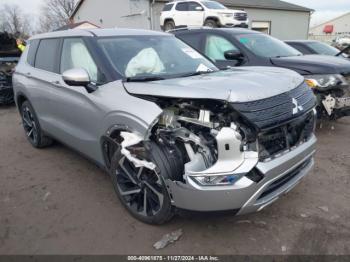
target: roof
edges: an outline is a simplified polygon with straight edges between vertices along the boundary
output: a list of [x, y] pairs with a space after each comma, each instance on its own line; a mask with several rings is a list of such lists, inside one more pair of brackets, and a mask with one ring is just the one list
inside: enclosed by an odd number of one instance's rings
[[333, 22], [345, 16], [350, 15], [350, 12], [348, 12], [342, 15], [332, 19], [328, 21], [322, 23], [318, 25], [311, 27], [310, 30], [314, 29], [319, 27]]
[[85, 24], [89, 24], [94, 27], [97, 28], [98, 28], [100, 27], [88, 21], [81, 21], [83, 22], [74, 23], [70, 23], [61, 27], [56, 29], [55, 31], [59, 31], [64, 30], [73, 29]]
[[[232, 7], [253, 8], [281, 10], [292, 11], [313, 12], [314, 10], [309, 8], [293, 4], [285, 1], [275, 0], [215, 0], [225, 5], [226, 6]], [[155, 0], [158, 2], [171, 2], [168, 0]]]
[[149, 35], [170, 35], [167, 33], [160, 32], [148, 30], [134, 29], [71, 29], [73, 30], [69, 30], [57, 31], [41, 34], [36, 35], [29, 39], [30, 40], [36, 39], [51, 38], [62, 37], [81, 36], [94, 37], [94, 36], [98, 37], [115, 36], [126, 36]]
[[318, 42], [320, 41], [312, 40], [287, 40], [283, 42], [290, 43], [311, 43]]
[[[314, 10], [309, 8], [293, 4], [288, 2], [277, 0], [216, 0], [219, 2], [227, 6], [232, 7], [253, 8], [272, 9], [277, 10], [296, 11], [309, 12], [313, 12]], [[79, 0], [76, 5], [71, 15], [71, 19], [74, 16], [81, 6], [83, 4], [84, 0]], [[166, 0], [154, 0], [157, 2], [170, 2], [172, 1]]]
[[197, 31], [202, 32], [203, 30], [207, 30], [214, 31], [231, 33], [238, 34], [261, 34], [263, 33], [256, 31], [242, 28], [236, 27], [238, 28], [218, 28], [200, 27], [183, 27], [185, 28], [181, 28], [169, 31], [169, 33], [172, 33], [176, 35], [178, 33], [192, 31]]

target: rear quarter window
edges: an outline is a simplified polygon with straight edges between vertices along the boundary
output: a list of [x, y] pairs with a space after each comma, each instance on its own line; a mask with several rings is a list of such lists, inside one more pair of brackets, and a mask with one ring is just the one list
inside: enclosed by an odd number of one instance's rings
[[42, 41], [41, 39], [36, 53], [35, 63], [35, 67], [43, 70], [51, 72], [58, 73], [58, 67], [59, 69], [58, 63], [59, 51], [60, 43], [60, 39], [43, 39]]
[[38, 46], [40, 41], [36, 39], [35, 40], [31, 40], [29, 44], [29, 48], [27, 58], [27, 62], [29, 65], [34, 66], [35, 62], [35, 58]]
[[174, 4], [168, 4], [164, 6], [162, 11], [170, 11], [172, 8]]

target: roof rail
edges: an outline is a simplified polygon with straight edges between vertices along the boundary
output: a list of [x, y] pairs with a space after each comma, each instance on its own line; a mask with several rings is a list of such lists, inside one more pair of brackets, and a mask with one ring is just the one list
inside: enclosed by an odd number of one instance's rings
[[176, 32], [181, 31], [189, 30], [204, 29], [212, 29], [211, 27], [205, 26], [183, 26], [185, 27], [181, 27], [174, 29], [166, 31], [168, 33]]

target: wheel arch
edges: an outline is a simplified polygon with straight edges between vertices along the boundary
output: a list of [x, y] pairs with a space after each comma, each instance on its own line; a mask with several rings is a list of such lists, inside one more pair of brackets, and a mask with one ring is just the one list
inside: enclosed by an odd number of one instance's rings
[[218, 22], [218, 25], [222, 24], [220, 23], [220, 19], [216, 16], [209, 16], [205, 18], [204, 22], [203, 26], [204, 25], [206, 21], [210, 20], [214, 20], [217, 24]]

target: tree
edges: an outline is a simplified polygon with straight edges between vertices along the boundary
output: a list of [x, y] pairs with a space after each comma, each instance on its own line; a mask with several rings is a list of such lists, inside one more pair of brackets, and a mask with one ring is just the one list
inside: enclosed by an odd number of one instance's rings
[[1, 9], [0, 11], [2, 15], [1, 18], [0, 24], [1, 24], [0, 30], [2, 31], [6, 31], [16, 36], [16, 37], [20, 37], [24, 38], [31, 34], [31, 25], [27, 16], [25, 16], [19, 6], [14, 4], [10, 4], [12, 5], [4, 5]]
[[43, 6], [41, 11], [40, 26], [40, 32], [46, 32], [54, 30], [60, 27], [71, 23], [70, 18], [75, 6], [75, 0], [45, 0], [44, 6]]

